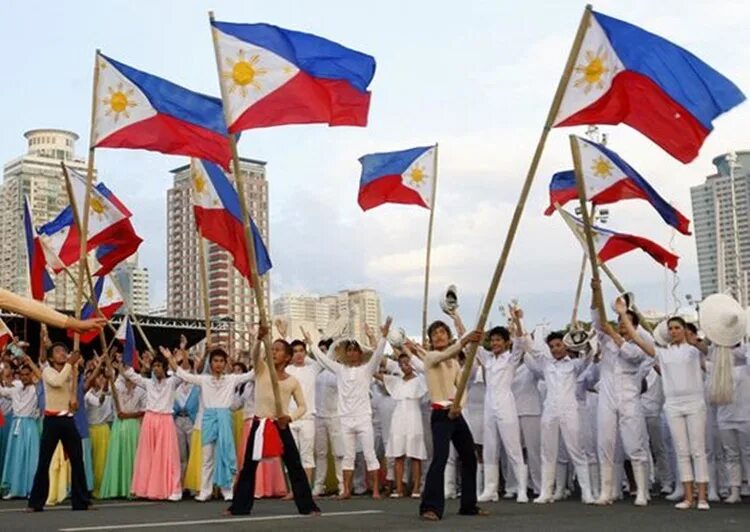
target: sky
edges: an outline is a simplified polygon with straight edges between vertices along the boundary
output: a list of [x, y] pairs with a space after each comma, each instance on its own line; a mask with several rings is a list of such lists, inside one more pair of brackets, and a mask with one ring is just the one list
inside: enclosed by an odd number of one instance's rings
[[[585, 3], [576, 1], [503, 1], [385, 0], [370, 4], [340, 0], [253, 2], [238, 0], [59, 2], [5, 0], [0, 25], [0, 64], [5, 77], [0, 107], [0, 162], [25, 153], [25, 130], [47, 127], [71, 130], [82, 135], [76, 152], [86, 154], [90, 114], [93, 59], [97, 47], [113, 58], [198, 91], [219, 95], [207, 11], [214, 10], [217, 19], [235, 22], [265, 22], [318, 34], [374, 56], [377, 62], [368, 127], [288, 126], [245, 132], [238, 148], [241, 156], [268, 161], [272, 298], [288, 292], [328, 294], [344, 289], [373, 288], [380, 293], [383, 313], [416, 336], [420, 328], [428, 211], [414, 206], [388, 205], [363, 213], [356, 203], [361, 155], [439, 142], [440, 154], [428, 313], [431, 319], [441, 318], [438, 300], [447, 285], [457, 284], [463, 319], [474, 322], [494, 270], [518, 197]], [[583, 250], [558, 217], [543, 217], [550, 175], [571, 167], [568, 134], [584, 132], [585, 128], [554, 129], [548, 141], [490, 318], [495, 324], [504, 321], [497, 307], [515, 298], [526, 310], [527, 320], [561, 326], [569, 320]], [[684, 1], [608, 1], [595, 2], [594, 9], [639, 25], [690, 50], [746, 91], [750, 90], [749, 4], [738, 1], [694, 1], [686, 11]], [[139, 261], [150, 270], [153, 306], [166, 300], [166, 193], [171, 184], [170, 169], [185, 164], [186, 158], [132, 150], [97, 149], [98, 176], [133, 210], [135, 227], [144, 238]], [[608, 228], [649, 237], [682, 257], [675, 277], [638, 251], [609, 263], [642, 309], [671, 310], [700, 292], [694, 239], [671, 232], [646, 202], [630, 201], [611, 206]], [[718, 119], [697, 160], [684, 166], [628, 126], [604, 127], [610, 146], [637, 169], [662, 195], [692, 219], [689, 189], [714, 171], [711, 158], [731, 150], [750, 149], [747, 138], [750, 104], [745, 103]], [[607, 300], [614, 298], [615, 290], [605, 282]]]

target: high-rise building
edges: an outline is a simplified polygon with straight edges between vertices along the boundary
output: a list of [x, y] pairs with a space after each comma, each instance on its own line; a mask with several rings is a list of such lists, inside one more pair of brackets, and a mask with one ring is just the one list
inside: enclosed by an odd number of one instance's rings
[[381, 323], [381, 313], [379, 297], [376, 291], [369, 289], [343, 290], [334, 295], [330, 295], [321, 297], [313, 294], [286, 294], [273, 301], [273, 318], [283, 318], [289, 324], [289, 332], [292, 336], [296, 336], [300, 326], [324, 336], [343, 317], [347, 327], [347, 335], [366, 343], [366, 325], [370, 326], [377, 331]]
[[[49, 221], [69, 204], [60, 164], [61, 160], [70, 168], [85, 175], [87, 169], [85, 159], [75, 156], [75, 143], [79, 138], [76, 133], [57, 129], [35, 129], [24, 133], [28, 143], [27, 153], [9, 161], [4, 165], [3, 182], [0, 188], [0, 286], [19, 294], [29, 295], [28, 267], [25, 237], [23, 225], [24, 196], [28, 196], [34, 221], [37, 226]], [[47, 294], [47, 303], [61, 309], [73, 309], [75, 305], [75, 282], [63, 272], [54, 278], [56, 289]], [[73, 267], [70, 272], [77, 278], [77, 268]]]
[[[126, 305], [121, 308], [121, 312], [131, 312], [137, 314], [148, 314], [150, 310], [150, 281], [148, 268], [139, 267], [138, 256], [138, 252], [121, 263], [113, 272], [125, 299]], [[128, 303], [131, 308], [126, 308]]]
[[[694, 229], [699, 269], [702, 297], [722, 291], [731, 293], [738, 297], [738, 292], [747, 304], [747, 280], [750, 267], [750, 227], [747, 220], [750, 209], [750, 151], [736, 152], [736, 161], [733, 154], [722, 154], [712, 160], [718, 171], [707, 177], [704, 183], [691, 188]], [[738, 289], [735, 247], [734, 241], [735, 233], [732, 212], [732, 183], [733, 179], [737, 212], [737, 234], [739, 238], [739, 248], [740, 270], [739, 280], [742, 290]]]
[[[167, 305], [169, 316], [204, 319], [199, 261], [198, 242], [192, 207], [191, 194], [193, 179], [190, 166], [186, 165], [173, 170], [173, 187], [168, 191], [167, 202]], [[216, 325], [213, 341], [233, 344], [236, 349], [247, 349], [249, 345], [249, 333], [251, 326], [259, 321], [253, 293], [247, 281], [234, 269], [231, 255], [214, 244], [204, 241], [204, 246], [207, 269], [210, 316]], [[266, 162], [241, 158], [240, 163], [249, 211], [269, 249], [268, 185], [266, 179]], [[266, 304], [270, 301], [270, 281], [268, 273], [262, 280]]]

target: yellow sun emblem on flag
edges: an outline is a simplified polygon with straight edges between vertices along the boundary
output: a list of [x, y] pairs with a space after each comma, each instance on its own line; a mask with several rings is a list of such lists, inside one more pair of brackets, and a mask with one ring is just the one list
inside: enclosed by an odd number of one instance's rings
[[613, 166], [611, 162], [606, 159], [602, 156], [600, 156], [593, 161], [591, 168], [593, 172], [597, 177], [604, 178], [608, 177], [612, 174]]
[[195, 171], [193, 174], [193, 187], [196, 193], [196, 194], [200, 195], [205, 191], [207, 184], [206, 178], [204, 176], [201, 171]]
[[90, 213], [96, 216], [101, 217], [106, 216], [108, 206], [100, 197], [96, 195], [92, 195], [90, 199]]
[[412, 185], [418, 187], [422, 185], [429, 177], [422, 166], [416, 164], [407, 175], [409, 180]]
[[573, 82], [575, 87], [579, 87], [583, 86], [584, 93], [588, 94], [593, 88], [602, 89], [604, 86], [604, 76], [612, 70], [607, 66], [608, 60], [608, 54], [602, 45], [595, 53], [588, 49], [584, 55], [584, 63], [576, 65], [574, 70], [581, 76]]
[[105, 111], [105, 116], [110, 116], [114, 115], [114, 120], [116, 123], [122, 114], [127, 120], [130, 116], [128, 110], [139, 105], [133, 100], [133, 95], [135, 91], [133, 87], [125, 88], [121, 81], [116, 87], [107, 87], [108, 96], [102, 99], [102, 103], [107, 107]]
[[112, 300], [114, 297], [114, 290], [110, 287], [108, 287], [105, 292], [105, 299]]
[[242, 98], [248, 97], [248, 89], [261, 90], [261, 86], [258, 80], [258, 78], [268, 73], [268, 70], [264, 68], [260, 65], [260, 54], [253, 54], [248, 56], [245, 50], [239, 49], [235, 59], [229, 58], [225, 58], [225, 62], [229, 70], [222, 71], [222, 78], [230, 83], [229, 92], [231, 94], [238, 90]]

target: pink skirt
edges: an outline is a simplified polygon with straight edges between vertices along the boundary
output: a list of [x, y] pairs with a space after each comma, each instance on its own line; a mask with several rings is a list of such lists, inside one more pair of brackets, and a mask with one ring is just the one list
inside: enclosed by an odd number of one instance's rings
[[180, 456], [175, 425], [171, 414], [147, 411], [143, 419], [135, 461], [131, 491], [138, 497], [157, 500], [164, 500], [172, 496], [181, 496], [182, 490], [180, 480], [181, 473]]
[[[255, 479], [255, 498], [267, 498], [282, 497], [287, 494], [287, 488], [286, 481], [279, 458], [268, 458], [260, 461], [257, 467]], [[242, 439], [242, 445], [238, 446], [237, 452], [238, 456], [238, 468], [241, 468], [243, 463], [249, 434], [254, 420], [251, 418], [245, 420], [243, 428]]]

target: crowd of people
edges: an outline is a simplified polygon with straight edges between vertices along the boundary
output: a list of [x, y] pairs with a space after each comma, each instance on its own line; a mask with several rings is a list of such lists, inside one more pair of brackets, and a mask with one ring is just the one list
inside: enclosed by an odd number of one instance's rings
[[[117, 348], [86, 360], [62, 343], [50, 343], [44, 328], [38, 358], [25, 351], [25, 344], [15, 341], [3, 352], [0, 364], [0, 409], [4, 417], [0, 432], [0, 492], [4, 499], [24, 498], [33, 512], [70, 498], [73, 509], [88, 509], [93, 499], [130, 498], [177, 501], [189, 496], [200, 502], [220, 498], [228, 502], [227, 514], [250, 514], [255, 500], [271, 496], [294, 500], [300, 514], [320, 513], [316, 500], [326, 495], [345, 499], [368, 493], [374, 498], [419, 498], [419, 514], [426, 520], [442, 519], [446, 500], [460, 497], [459, 514], [486, 515], [478, 504], [513, 498], [519, 503], [550, 503], [574, 496], [587, 504], [606, 505], [630, 497], [637, 506], [647, 506], [652, 497], [664, 496], [678, 508], [708, 510], [711, 502], [740, 503], [750, 487], [750, 368], [746, 344], [732, 348], [734, 401], [716, 407], [706, 399], [715, 348], [700, 335], [695, 325], [675, 316], [667, 320], [668, 337], [651, 336], [623, 296], [613, 303], [614, 323], [593, 303], [591, 329], [573, 327], [565, 333], [524, 329], [522, 309], [512, 305], [508, 325], [467, 332], [456, 310], [446, 309], [454, 323], [434, 321], [428, 329], [428, 345], [415, 344], [386, 321], [379, 332], [368, 328], [366, 344], [344, 336], [313, 342], [307, 330], [292, 338], [285, 322], [277, 320], [268, 354], [263, 340], [270, 332], [261, 326], [253, 349], [234, 358], [219, 346], [191, 353], [183, 336], [177, 348], [145, 353], [130, 367]], [[78, 322], [37, 306], [27, 307], [1, 293], [0, 305], [56, 326], [83, 330], [102, 326], [101, 321]], [[465, 365], [473, 359], [465, 395], [457, 401], [456, 389]], [[599, 282], [592, 282], [592, 300], [601, 299]]]

